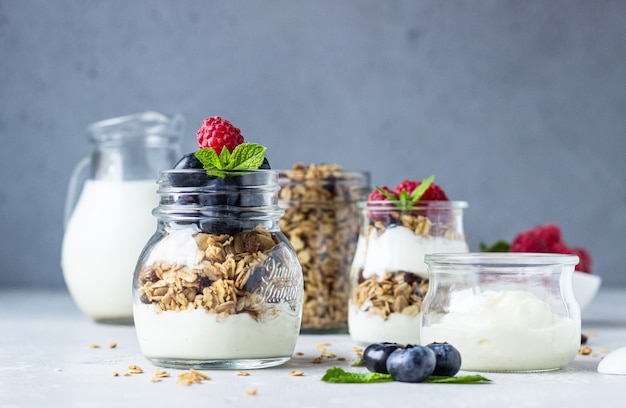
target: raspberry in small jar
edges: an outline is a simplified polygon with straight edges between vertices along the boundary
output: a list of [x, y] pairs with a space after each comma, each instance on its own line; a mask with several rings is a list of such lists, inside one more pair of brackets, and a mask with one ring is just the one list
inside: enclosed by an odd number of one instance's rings
[[[278, 205], [278, 173], [268, 168], [264, 147], [224, 135], [222, 145], [214, 143], [221, 129], [207, 131], [203, 126], [199, 132], [200, 150], [183, 157], [174, 169], [161, 172], [158, 193], [161, 201], [153, 213], [157, 219], [157, 231], [146, 245], [139, 259], [134, 280], [134, 321], [142, 353], [156, 365], [183, 368], [219, 368], [248, 369], [275, 366], [288, 361], [292, 356], [300, 329], [303, 297], [303, 283], [301, 267], [291, 246], [279, 227], [279, 221], [284, 212]], [[236, 142], [234, 147], [226, 143], [233, 138]]]
[[430, 253], [465, 253], [469, 251], [463, 227], [463, 212], [468, 203], [461, 201], [450, 201], [440, 187], [433, 183], [434, 176], [421, 182], [404, 181], [395, 188], [377, 187], [369, 196], [367, 201], [360, 204], [363, 214], [363, 223], [358, 245], [351, 268], [349, 310], [349, 332], [354, 341], [363, 345], [381, 342], [393, 342], [403, 344], [420, 344], [420, 316], [422, 302], [429, 288], [428, 271], [423, 257]]

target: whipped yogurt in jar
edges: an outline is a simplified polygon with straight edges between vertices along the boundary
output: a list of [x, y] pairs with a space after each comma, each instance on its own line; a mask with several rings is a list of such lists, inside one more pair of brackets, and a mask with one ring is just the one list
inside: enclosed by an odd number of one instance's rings
[[573, 295], [571, 280], [577, 257], [569, 255], [509, 253], [486, 253], [482, 254], [433, 254], [426, 257], [430, 270], [430, 291], [424, 301], [421, 328], [421, 340], [423, 344], [434, 342], [448, 342], [460, 351], [463, 370], [507, 372], [529, 372], [555, 370], [563, 367], [576, 357], [580, 345], [581, 333], [580, 310]]
[[462, 219], [462, 211], [468, 203], [456, 201], [431, 201], [417, 202], [409, 208], [399, 209], [397, 205], [390, 201], [370, 202], [362, 204], [364, 224], [351, 269], [351, 289], [349, 305], [349, 332], [354, 341], [363, 345], [385, 341], [406, 344], [420, 344], [420, 321], [421, 303], [428, 289], [428, 272], [423, 257], [430, 253], [467, 253], [469, 249], [464, 234]]

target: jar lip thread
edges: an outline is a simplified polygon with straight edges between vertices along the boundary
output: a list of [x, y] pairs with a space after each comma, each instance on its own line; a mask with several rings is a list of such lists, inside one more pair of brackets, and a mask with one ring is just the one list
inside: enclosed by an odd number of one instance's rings
[[486, 252], [482, 253], [444, 253], [426, 254], [423, 261], [430, 266], [434, 265], [479, 267], [483, 266], [490, 267], [509, 267], [542, 266], [575, 265], [580, 261], [578, 255], [549, 253], [515, 252]]
[[[437, 201], [421, 200], [414, 203], [410, 208], [413, 209], [431, 209], [452, 210], [468, 208], [468, 202], [464, 201]], [[363, 200], [357, 204], [360, 208], [369, 210], [370, 211], [379, 211], [402, 210], [398, 206], [399, 201], [379, 200], [374, 201], [370, 200]]]
[[[280, 185], [319, 185], [352, 184], [360, 187], [369, 188], [370, 173], [368, 171], [358, 170], [343, 170], [330, 172], [331, 177], [325, 178], [307, 178], [302, 173], [297, 171], [284, 169], [277, 169]], [[299, 174], [296, 178], [295, 174]]]

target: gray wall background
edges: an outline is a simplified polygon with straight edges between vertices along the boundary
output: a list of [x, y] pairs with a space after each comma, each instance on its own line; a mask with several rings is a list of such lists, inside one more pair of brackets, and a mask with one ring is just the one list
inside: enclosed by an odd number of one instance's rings
[[472, 250], [480, 243], [512, 238], [517, 232], [551, 220], [561, 226], [566, 243], [587, 247], [594, 257], [594, 272], [603, 277], [605, 286], [626, 284], [626, 1], [440, 1], [436, 0], [292, 1], [138, 1], [0, 0], [0, 174], [3, 182], [0, 191], [0, 286], [64, 287], [59, 264], [64, 200], [71, 169], [89, 150], [84, 127], [97, 120], [148, 110], [183, 114], [188, 123], [183, 151], [195, 151], [195, 130], [205, 116], [222, 115], [241, 128], [246, 139], [266, 145], [273, 168], [290, 167], [295, 161], [340, 163], [344, 168], [371, 170], [373, 183], [393, 185], [405, 178], [421, 179], [434, 173], [451, 198], [469, 201], [464, 223]]

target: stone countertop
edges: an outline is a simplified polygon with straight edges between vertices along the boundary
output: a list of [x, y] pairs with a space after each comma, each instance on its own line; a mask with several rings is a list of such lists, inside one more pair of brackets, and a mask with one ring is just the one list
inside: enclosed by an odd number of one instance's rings
[[[523, 374], [481, 373], [494, 381], [489, 384], [409, 384], [396, 382], [372, 384], [331, 384], [320, 381], [326, 369], [336, 366], [355, 371], [366, 369], [349, 367], [356, 357], [355, 346], [348, 335], [300, 335], [292, 361], [278, 367], [247, 371], [247, 376], [238, 375], [234, 370], [202, 370], [211, 380], [188, 386], [177, 384], [177, 377], [185, 370], [163, 369], [171, 375], [157, 383], [150, 380], [156, 367], [144, 358], [140, 351], [133, 327], [96, 324], [81, 314], [65, 291], [46, 291], [0, 289], [0, 407], [147, 407], [151, 406], [210, 407], [253, 405], [259, 407], [390, 407], [407, 406], [450, 407], [498, 407], [507, 406], [530, 407], [623, 407], [626, 396], [626, 376], [598, 374], [596, 370], [598, 362], [609, 351], [626, 345], [626, 289], [602, 288], [593, 303], [583, 312], [582, 330], [588, 337], [587, 345], [593, 350], [590, 355], [579, 355], [564, 369], [552, 372]], [[319, 346], [338, 357], [322, 359], [321, 363], [312, 363], [320, 355]], [[141, 367], [143, 374], [125, 375], [132, 364]], [[292, 370], [301, 371], [303, 376], [289, 375]]]

